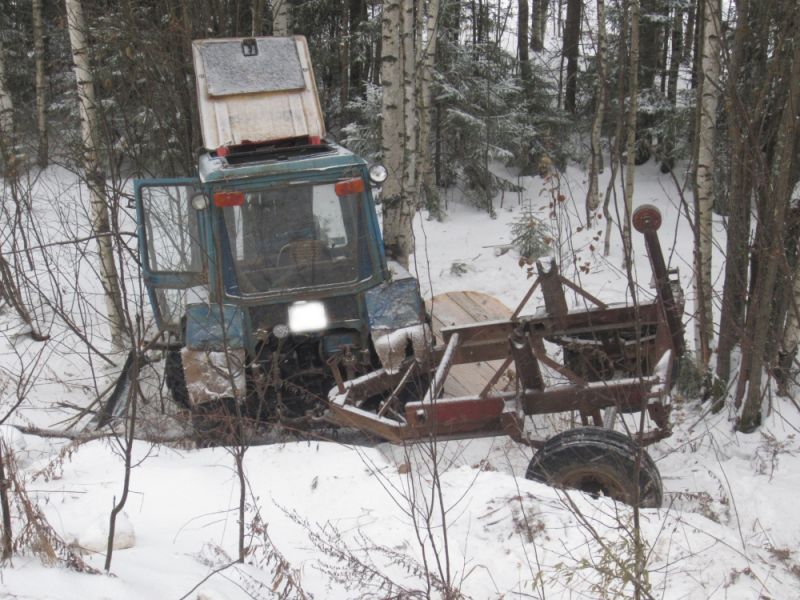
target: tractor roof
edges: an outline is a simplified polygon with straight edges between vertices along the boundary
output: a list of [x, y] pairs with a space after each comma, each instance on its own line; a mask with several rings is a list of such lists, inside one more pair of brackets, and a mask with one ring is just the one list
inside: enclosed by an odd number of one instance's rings
[[272, 144], [252, 145], [229, 148], [223, 152], [217, 151], [208, 152], [201, 155], [198, 162], [200, 180], [205, 183], [226, 182], [264, 177], [291, 177], [292, 174], [316, 171], [322, 174], [328, 170], [338, 170], [349, 167], [360, 167], [367, 164], [364, 160], [346, 149], [331, 142], [310, 143], [301, 139]]
[[283, 38], [269, 37], [195, 40], [192, 45], [196, 77], [199, 112], [204, 147], [209, 150], [246, 144], [259, 144], [294, 138], [322, 139], [326, 134], [306, 40], [301, 36]]

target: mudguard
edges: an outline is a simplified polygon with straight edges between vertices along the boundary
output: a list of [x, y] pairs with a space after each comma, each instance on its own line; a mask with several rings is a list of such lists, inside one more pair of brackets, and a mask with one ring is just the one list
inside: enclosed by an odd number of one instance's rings
[[433, 336], [427, 320], [417, 281], [399, 264], [391, 262], [388, 265], [392, 276], [389, 281], [367, 291], [365, 298], [372, 340], [383, 367], [390, 373], [397, 372], [407, 354], [407, 347], [411, 346], [415, 358], [419, 363], [428, 360], [433, 343]]
[[181, 355], [190, 403], [195, 406], [224, 398], [243, 398], [246, 391], [245, 366], [246, 358], [246, 334], [245, 311], [240, 307], [230, 305], [208, 304], [195, 304], [187, 307], [186, 324], [186, 347], [181, 350]]

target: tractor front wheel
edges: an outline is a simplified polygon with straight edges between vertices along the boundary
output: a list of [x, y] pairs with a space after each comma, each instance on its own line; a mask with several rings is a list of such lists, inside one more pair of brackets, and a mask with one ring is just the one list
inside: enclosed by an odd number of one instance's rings
[[[633, 505], [638, 502], [639, 507], [653, 508], [660, 507], [662, 502], [662, 483], [657, 467], [648, 454], [637, 446], [631, 438], [619, 432], [595, 427], [582, 427], [563, 432], [549, 439], [533, 457], [526, 472], [526, 478], [546, 483], [557, 487], [577, 489], [595, 496], [608, 496], [618, 501]], [[637, 455], [641, 451], [637, 477]]]

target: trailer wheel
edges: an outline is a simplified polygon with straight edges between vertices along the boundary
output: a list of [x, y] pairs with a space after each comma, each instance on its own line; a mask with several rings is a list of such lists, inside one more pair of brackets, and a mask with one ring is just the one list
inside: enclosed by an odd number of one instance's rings
[[648, 454], [643, 449], [638, 479], [635, 477], [637, 446], [629, 437], [619, 432], [593, 427], [584, 427], [568, 430], [550, 438], [532, 459], [526, 473], [526, 478], [559, 487], [577, 489], [596, 496], [603, 495], [631, 505], [635, 502], [638, 487], [639, 507], [656, 508], [662, 504], [662, 483], [657, 467]]
[[180, 352], [176, 350], [168, 350], [165, 359], [165, 365], [164, 369], [166, 385], [170, 392], [175, 403], [184, 408], [190, 408], [188, 393], [182, 361]]

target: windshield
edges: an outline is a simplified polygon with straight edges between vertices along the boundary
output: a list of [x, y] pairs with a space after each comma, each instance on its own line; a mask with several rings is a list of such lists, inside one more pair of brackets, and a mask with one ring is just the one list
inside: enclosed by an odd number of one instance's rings
[[370, 274], [366, 240], [366, 225], [363, 217], [362, 192], [337, 196], [335, 182], [315, 185], [294, 185], [245, 192], [244, 205], [227, 207], [223, 210], [225, 226], [238, 286], [229, 287], [229, 294], [259, 294], [288, 289], [335, 285], [358, 281]]

